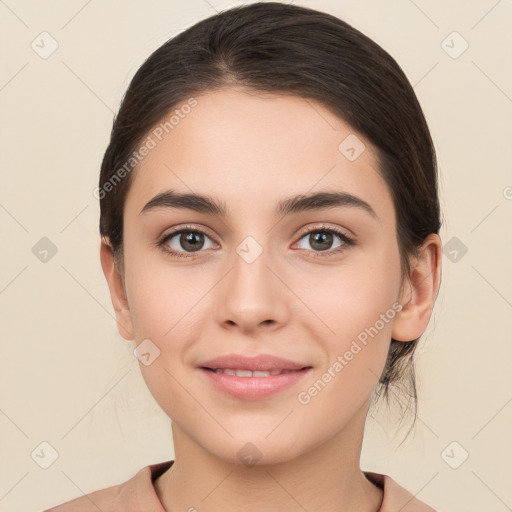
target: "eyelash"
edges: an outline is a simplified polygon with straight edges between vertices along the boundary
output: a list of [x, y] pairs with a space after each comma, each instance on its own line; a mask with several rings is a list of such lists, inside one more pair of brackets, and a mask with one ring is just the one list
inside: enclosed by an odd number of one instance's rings
[[[343, 244], [336, 248], [331, 250], [321, 251], [311, 251], [314, 258], [325, 258], [340, 254], [355, 244], [355, 240], [336, 228], [324, 226], [321, 226], [301, 233], [299, 240], [312, 233], [330, 233], [336, 235], [342, 240]], [[182, 233], [199, 233], [209, 237], [209, 236], [204, 230], [191, 226], [184, 226], [164, 235], [156, 244], [164, 253], [173, 257], [182, 258], [189, 258], [193, 257], [194, 253], [189, 253], [170, 250], [166, 247], [166, 243], [175, 236]], [[196, 251], [200, 253], [204, 251]]]

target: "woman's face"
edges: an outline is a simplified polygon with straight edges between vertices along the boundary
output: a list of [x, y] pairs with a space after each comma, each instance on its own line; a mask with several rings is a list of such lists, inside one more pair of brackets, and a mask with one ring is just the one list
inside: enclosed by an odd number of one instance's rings
[[[191, 108], [176, 107], [180, 114], [165, 127], [154, 128], [146, 142], [150, 148], [134, 174], [124, 211], [124, 260], [126, 296], [129, 307], [129, 338], [136, 340], [143, 377], [155, 399], [172, 420], [175, 429], [202, 448], [226, 460], [272, 462], [289, 460], [339, 435], [353, 440], [361, 435], [369, 399], [384, 366], [400, 298], [401, 278], [394, 209], [389, 189], [379, 173], [376, 155], [370, 143], [317, 102], [289, 96], [264, 96], [249, 89], [227, 88], [196, 96]], [[327, 198], [303, 201], [304, 197], [326, 193], [340, 195]], [[218, 211], [207, 206], [206, 200], [191, 199], [192, 195], [203, 196], [220, 207]], [[168, 194], [167, 199], [150, 202], [161, 194]], [[264, 356], [285, 359], [285, 363]]]

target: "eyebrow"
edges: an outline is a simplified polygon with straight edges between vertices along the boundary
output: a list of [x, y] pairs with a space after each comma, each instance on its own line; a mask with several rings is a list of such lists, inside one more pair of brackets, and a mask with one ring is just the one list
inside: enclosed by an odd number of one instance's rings
[[[302, 194], [282, 200], [278, 203], [274, 213], [279, 217], [301, 212], [342, 207], [358, 208], [378, 220], [377, 214], [369, 204], [361, 198], [345, 192], [324, 192]], [[166, 208], [173, 209], [184, 209], [226, 217], [230, 212], [224, 203], [209, 196], [192, 193], [179, 193], [172, 190], [168, 190], [157, 195], [147, 202], [139, 214], [140, 215], [156, 209]]]

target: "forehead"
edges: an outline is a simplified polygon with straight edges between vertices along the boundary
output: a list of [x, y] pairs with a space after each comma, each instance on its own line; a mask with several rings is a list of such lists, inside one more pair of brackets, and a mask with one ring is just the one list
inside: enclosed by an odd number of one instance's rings
[[279, 94], [267, 94], [243, 88], [224, 88], [199, 95], [178, 105], [159, 122], [146, 136], [152, 147], [135, 169], [125, 208], [137, 215], [151, 197], [170, 189], [185, 193], [199, 193], [217, 197], [241, 209], [277, 201], [283, 197], [322, 189], [341, 190], [361, 196], [377, 210], [389, 208], [391, 199], [386, 184], [378, 172], [377, 156], [372, 145], [342, 120], [319, 103], [309, 99]]

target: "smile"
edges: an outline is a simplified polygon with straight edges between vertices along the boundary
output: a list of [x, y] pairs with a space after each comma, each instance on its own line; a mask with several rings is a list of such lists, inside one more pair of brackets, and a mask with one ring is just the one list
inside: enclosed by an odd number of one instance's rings
[[266, 370], [256, 370], [254, 371], [242, 369], [212, 369], [206, 368], [218, 374], [222, 374], [229, 375], [246, 378], [249, 377], [266, 377], [284, 374], [293, 372], [298, 370], [282, 370], [278, 369], [265, 371]]

